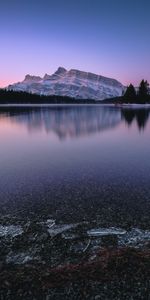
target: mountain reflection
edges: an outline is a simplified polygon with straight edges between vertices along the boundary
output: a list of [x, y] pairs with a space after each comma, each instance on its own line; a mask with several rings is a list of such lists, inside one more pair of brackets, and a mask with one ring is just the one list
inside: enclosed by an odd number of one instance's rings
[[122, 109], [121, 111], [122, 119], [124, 119], [126, 123], [130, 126], [135, 119], [137, 124], [139, 130], [143, 129], [143, 131], [145, 127], [149, 118], [149, 112], [150, 110], [148, 109]]
[[27, 128], [28, 132], [43, 131], [43, 130], [47, 133], [53, 133], [59, 137], [59, 139], [64, 139], [68, 137], [72, 138], [77, 137], [84, 136], [105, 130], [111, 128], [117, 125], [122, 121], [124, 121], [130, 126], [135, 120], [139, 130], [144, 129], [147, 123], [149, 116], [149, 109], [134, 109], [124, 108], [120, 109], [112, 107], [93, 105], [88, 106], [84, 105], [77, 106], [74, 105], [70, 106], [32, 107], [0, 107], [0, 118], [8, 118], [11, 123], [21, 124]]
[[111, 107], [93, 106], [84, 106], [66, 106], [40, 107], [16, 107], [6, 108], [0, 109], [0, 118], [5, 117], [9, 118], [9, 121], [25, 125], [29, 132], [36, 131], [40, 131], [44, 129], [47, 133], [55, 133], [60, 139], [64, 139], [68, 137], [72, 138], [91, 134], [105, 130], [113, 127], [120, 123], [121, 119], [121, 114], [119, 110], [115, 108]]

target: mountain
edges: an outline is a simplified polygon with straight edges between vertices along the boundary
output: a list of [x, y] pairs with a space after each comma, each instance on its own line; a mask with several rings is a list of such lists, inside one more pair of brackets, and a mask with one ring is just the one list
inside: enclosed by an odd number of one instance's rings
[[124, 89], [124, 86], [119, 82], [117, 80], [105, 77], [88, 72], [81, 71], [73, 69], [67, 71], [65, 68], [59, 67], [55, 73], [51, 75], [45, 74], [43, 78], [36, 76], [26, 75], [24, 81], [16, 83], [8, 86], [7, 89], [17, 91], [23, 91], [43, 95], [50, 95], [67, 96], [72, 97], [78, 99], [90, 99], [101, 100], [109, 98], [121, 96]]

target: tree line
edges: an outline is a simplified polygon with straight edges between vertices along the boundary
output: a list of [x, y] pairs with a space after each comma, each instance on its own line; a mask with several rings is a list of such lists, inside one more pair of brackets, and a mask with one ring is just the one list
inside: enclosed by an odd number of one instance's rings
[[0, 89], [0, 104], [72, 104], [77, 103], [81, 104], [89, 103], [93, 104], [97, 102], [96, 101], [91, 99], [92, 100], [84, 99], [77, 99], [65, 96], [54, 95], [50, 95], [50, 96], [34, 94], [26, 92], [21, 91], [17, 91], [2, 89]]
[[130, 103], [144, 103], [142, 104], [146, 103], [150, 103], [150, 99], [149, 86], [148, 82], [144, 80], [142, 80], [139, 86], [136, 90], [132, 83], [128, 86], [122, 98], [123, 102]]

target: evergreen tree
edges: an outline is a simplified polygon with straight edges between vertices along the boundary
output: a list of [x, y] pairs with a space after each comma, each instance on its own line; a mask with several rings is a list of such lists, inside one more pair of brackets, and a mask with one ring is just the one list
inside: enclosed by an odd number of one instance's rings
[[149, 88], [148, 90], [149, 85], [147, 81], [142, 80], [139, 87], [139, 92], [138, 94], [140, 102], [142, 102], [142, 103], [147, 101], [148, 100], [149, 92]]
[[131, 83], [127, 88], [125, 93], [124, 96], [123, 95], [125, 101], [127, 102], [131, 102], [131, 103], [136, 101], [136, 92], [134, 87]]

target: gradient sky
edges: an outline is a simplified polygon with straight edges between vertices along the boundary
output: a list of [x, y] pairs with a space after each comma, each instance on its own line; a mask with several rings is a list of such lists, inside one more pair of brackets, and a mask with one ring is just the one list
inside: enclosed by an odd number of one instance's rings
[[133, 83], [137, 85], [142, 78], [147, 79], [150, 83], [150, 0], [46, 0], [0, 0], [0, 86], [2, 87], [14, 82], [23, 81], [25, 74], [38, 75], [42, 76], [46, 73], [51, 74], [60, 66], [64, 66], [67, 70], [73, 68], [92, 72], [117, 79], [124, 84]]

